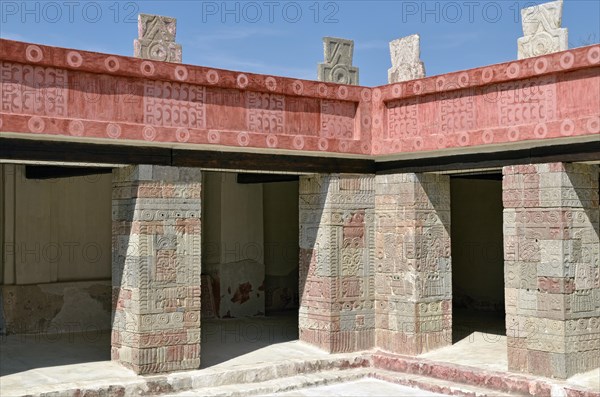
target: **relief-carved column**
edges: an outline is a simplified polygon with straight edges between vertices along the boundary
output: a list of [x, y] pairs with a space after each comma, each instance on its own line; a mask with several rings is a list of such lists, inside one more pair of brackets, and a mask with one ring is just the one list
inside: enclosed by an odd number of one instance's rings
[[503, 173], [506, 320], [508, 345], [508, 362], [510, 370], [530, 373], [550, 377], [563, 378], [600, 366], [600, 298], [599, 261], [600, 255], [598, 189], [598, 166], [579, 164], [553, 163], [505, 167]]
[[200, 255], [201, 173], [199, 169], [141, 165], [116, 169], [113, 173], [113, 273], [112, 277], [113, 291], [112, 359], [141, 374], [200, 368]]
[[372, 348], [374, 340], [374, 306], [373, 247], [374, 175], [315, 175], [301, 177], [299, 206], [300, 228], [300, 295], [299, 332], [301, 340], [315, 345], [329, 352], [350, 352]]
[[452, 318], [452, 287], [450, 247], [450, 182], [448, 176], [432, 174], [394, 174], [376, 176], [375, 221], [376, 346], [390, 352], [415, 355], [440, 347], [451, 344]]

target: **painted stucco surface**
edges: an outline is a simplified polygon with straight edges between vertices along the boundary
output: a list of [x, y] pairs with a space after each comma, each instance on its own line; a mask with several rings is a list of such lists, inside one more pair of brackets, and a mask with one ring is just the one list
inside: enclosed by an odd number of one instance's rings
[[481, 146], [599, 134], [600, 80], [597, 70], [600, 63], [600, 46], [594, 45], [517, 61], [373, 88], [242, 73], [196, 66], [176, 64], [1, 40], [0, 57], [2, 108], [0, 112], [1, 131], [28, 135], [51, 135], [54, 139], [103, 140], [115, 143], [133, 141], [146, 144], [244, 148], [337, 154], [353, 154], [367, 156], [477, 147]]

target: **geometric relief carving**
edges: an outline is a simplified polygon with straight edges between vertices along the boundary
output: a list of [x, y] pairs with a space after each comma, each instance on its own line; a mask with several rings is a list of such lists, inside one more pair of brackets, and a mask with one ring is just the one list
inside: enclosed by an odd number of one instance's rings
[[[594, 364], [583, 359], [579, 361], [575, 357], [583, 357], [589, 349], [598, 357], [598, 346], [590, 346], [579, 335], [587, 326], [587, 317], [596, 320], [600, 314], [599, 299], [598, 267], [587, 259], [590, 255], [584, 253], [586, 244], [596, 247], [600, 245], [598, 238], [598, 203], [597, 194], [599, 171], [598, 166], [592, 165], [561, 163], [552, 163], [509, 167], [504, 167], [503, 193], [505, 229], [505, 278], [507, 295], [506, 310], [516, 315], [514, 320], [520, 324], [531, 324], [525, 329], [523, 351], [528, 365], [522, 366], [509, 355], [509, 368], [530, 372], [549, 377], [567, 378], [578, 372], [583, 372], [593, 368]], [[570, 194], [574, 191], [595, 191], [595, 199], [587, 201], [585, 194]], [[540, 108], [544, 108], [545, 104], [535, 104]], [[590, 339], [598, 340], [598, 333]], [[526, 200], [526, 195], [530, 195], [533, 199]], [[547, 324], [554, 322], [551, 330]], [[540, 351], [549, 353], [540, 356]]]
[[568, 32], [566, 28], [561, 28], [563, 2], [560, 0], [525, 8], [521, 10], [522, 24], [524, 36], [518, 39], [518, 59], [528, 58], [552, 53], [567, 50], [568, 46]]
[[144, 82], [144, 123], [157, 126], [174, 127], [199, 128], [201, 129], [205, 128], [206, 117], [205, 108], [205, 87], [181, 83], [176, 83], [157, 81], [150, 81], [148, 80]]
[[141, 14], [138, 17], [138, 32], [139, 38], [134, 40], [134, 56], [138, 58], [178, 63], [182, 63], [182, 50], [181, 45], [175, 43], [176, 31], [176, 19], [168, 17], [155, 15]]
[[450, 285], [449, 287], [445, 274], [437, 272], [428, 272], [425, 274], [421, 275], [422, 279], [420, 281], [421, 297], [431, 297], [444, 296], [449, 289]]
[[325, 62], [318, 65], [318, 81], [331, 82], [341, 84], [357, 85], [359, 81], [358, 68], [352, 66], [354, 43], [352, 40], [341, 39], [337, 38], [323, 37], [324, 47], [324, 58]]
[[247, 111], [248, 131], [272, 134], [282, 134], [284, 131], [285, 117], [284, 111], [285, 107], [285, 97], [281, 95], [255, 92], [246, 92], [247, 104]]
[[[198, 334], [200, 327], [201, 302], [200, 297], [200, 243], [201, 173], [200, 169], [140, 165], [121, 169], [113, 173], [113, 275], [113, 295], [115, 299], [112, 345], [112, 358], [140, 374], [199, 368], [200, 359]], [[179, 336], [157, 339], [157, 330]], [[132, 208], [121, 212], [120, 207]], [[210, 290], [205, 283], [203, 290]]]
[[176, 264], [177, 256], [175, 250], [161, 249], [156, 252], [156, 270], [155, 281], [170, 282], [176, 282]]
[[395, 174], [376, 177], [376, 204], [375, 213], [386, 217], [385, 222], [376, 222], [375, 244], [377, 248], [375, 263], [377, 271], [376, 320], [380, 325], [377, 329], [377, 347], [396, 353], [418, 354], [450, 343], [451, 313], [448, 309], [452, 291], [451, 255], [449, 230], [450, 226], [450, 180], [447, 176], [431, 174]]
[[0, 110], [9, 113], [33, 114], [63, 117], [67, 117], [68, 89], [68, 72], [61, 69], [24, 65], [7, 62], [0, 62]]
[[577, 290], [572, 296], [571, 306], [571, 310], [575, 313], [586, 312], [590, 312], [594, 311], [596, 307], [596, 303], [594, 299], [593, 289], [589, 289], [587, 290]]
[[[348, 175], [333, 175], [302, 176], [299, 187], [301, 266], [300, 285], [304, 287], [300, 298], [300, 313], [312, 321], [300, 321], [300, 339], [331, 352], [350, 352], [372, 348], [374, 339], [374, 295], [375, 283], [373, 271], [373, 213], [374, 201], [372, 176]], [[327, 318], [319, 323], [314, 318]]]
[[418, 132], [418, 115], [417, 98], [412, 98], [410, 99], [396, 101], [389, 103], [387, 111], [387, 131], [384, 139], [398, 139], [409, 136], [416, 136]]
[[329, 100], [321, 100], [321, 134], [323, 138], [346, 139], [355, 139], [354, 132], [354, 120], [356, 111], [356, 107], [355, 103], [349, 102]]
[[497, 91], [499, 96], [498, 105], [498, 112], [501, 124], [509, 126], [554, 120], [556, 113], [556, 99], [555, 76], [545, 76], [543, 77], [521, 81], [509, 82], [500, 84]]
[[459, 131], [472, 130], [475, 126], [476, 121], [475, 110], [475, 105], [472, 90], [462, 90], [464, 91], [445, 92], [440, 95], [440, 110], [439, 115], [440, 119], [439, 123], [442, 133], [451, 133]]
[[350, 279], [342, 279], [341, 286], [341, 294], [342, 292], [341, 298], [356, 298], [361, 296], [362, 292], [362, 284], [360, 279], [356, 278], [352, 278]]

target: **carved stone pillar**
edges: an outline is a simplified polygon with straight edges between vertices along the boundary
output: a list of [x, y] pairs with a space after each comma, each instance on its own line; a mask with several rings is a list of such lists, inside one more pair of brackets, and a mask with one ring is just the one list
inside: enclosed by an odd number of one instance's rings
[[301, 340], [315, 345], [329, 352], [350, 352], [372, 348], [374, 341], [374, 298], [373, 245], [374, 177], [365, 175], [316, 175], [300, 177], [299, 213], [300, 227], [300, 291], [299, 332]]
[[359, 85], [359, 71], [357, 67], [352, 66], [354, 43], [352, 40], [341, 39], [337, 38], [326, 37], [323, 39], [324, 45], [324, 58], [325, 62], [318, 65], [318, 80], [322, 81], [342, 84]]
[[182, 49], [181, 45], [175, 42], [176, 34], [176, 18], [155, 15], [141, 14], [138, 17], [138, 39], [134, 39], [134, 56], [139, 58], [177, 63], [182, 63]]
[[197, 169], [140, 165], [117, 169], [113, 173], [113, 273], [112, 277], [113, 291], [112, 359], [142, 374], [200, 368], [200, 257], [201, 171]]
[[448, 176], [431, 174], [376, 175], [375, 214], [375, 248], [376, 347], [395, 353], [416, 355], [440, 347], [451, 344], [452, 318], [452, 287], [450, 247], [450, 181]]
[[545, 164], [504, 167], [503, 175], [506, 319], [509, 369], [548, 377], [563, 378], [600, 366], [600, 298], [599, 261], [600, 255], [598, 189], [598, 166], [579, 164], [553, 163]]
[[560, 0], [525, 8], [521, 10], [523, 32], [524, 36], [518, 39], [518, 59], [522, 59], [563, 51], [568, 49], [568, 32], [566, 28], [561, 28], [563, 0]]
[[416, 34], [397, 39], [389, 43], [392, 66], [388, 71], [388, 80], [390, 84], [405, 81], [423, 78], [425, 77], [425, 71], [424, 64], [420, 58], [420, 36]]

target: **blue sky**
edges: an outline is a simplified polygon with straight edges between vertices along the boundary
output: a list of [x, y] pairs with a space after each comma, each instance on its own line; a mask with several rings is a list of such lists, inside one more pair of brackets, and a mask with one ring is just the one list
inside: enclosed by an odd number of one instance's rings
[[[0, 37], [58, 46], [125, 55], [133, 55], [133, 40], [137, 35], [137, 14], [141, 12], [175, 17], [178, 21], [177, 41], [183, 45], [183, 63], [316, 80], [317, 63], [323, 59], [322, 36], [349, 38], [355, 41], [354, 64], [360, 68], [360, 84], [371, 86], [385, 84], [390, 63], [388, 41], [415, 33], [421, 34], [421, 54], [428, 76], [517, 59], [517, 38], [522, 36], [519, 8], [545, 2], [508, 0], [492, 1], [288, 1], [284, 0], [234, 1], [75, 1], [18, 1], [0, 0]], [[570, 48], [600, 42], [600, 0], [564, 0], [563, 27], [568, 27]]]

